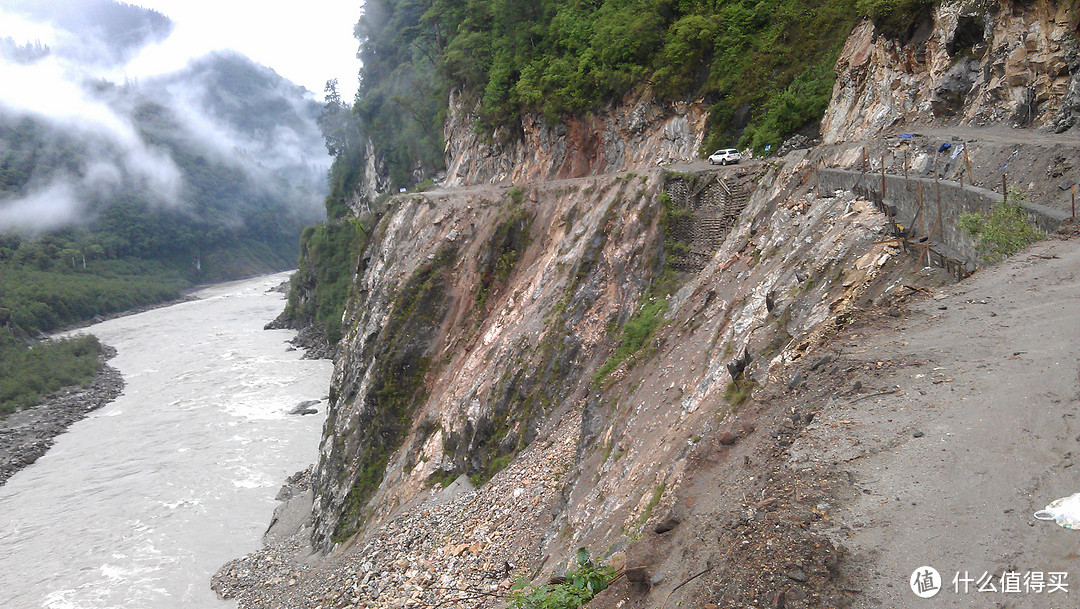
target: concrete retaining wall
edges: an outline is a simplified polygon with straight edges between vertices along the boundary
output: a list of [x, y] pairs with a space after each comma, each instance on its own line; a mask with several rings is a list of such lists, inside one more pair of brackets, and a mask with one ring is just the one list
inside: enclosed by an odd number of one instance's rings
[[[957, 182], [939, 181], [936, 185], [934, 179], [900, 176], [885, 174], [883, 201], [892, 208], [897, 222], [907, 228], [910, 238], [928, 237], [933, 228], [933, 240], [944, 245], [958, 259], [973, 267], [980, 260], [973, 240], [958, 227], [961, 213], [988, 212], [1002, 200], [1002, 195], [983, 188], [966, 185], [962, 187]], [[882, 175], [837, 169], [821, 169], [817, 171], [820, 190], [853, 190], [858, 187], [880, 195], [882, 188]], [[1032, 221], [1044, 232], [1053, 232], [1070, 214], [1041, 205], [1024, 201], [1023, 205]], [[919, 195], [921, 183], [922, 203], [920, 212]]]

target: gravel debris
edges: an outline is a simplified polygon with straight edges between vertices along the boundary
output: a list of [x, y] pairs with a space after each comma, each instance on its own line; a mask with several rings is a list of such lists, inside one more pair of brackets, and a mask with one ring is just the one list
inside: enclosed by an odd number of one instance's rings
[[212, 579], [212, 587], [222, 599], [236, 599], [242, 609], [271, 608], [366, 609], [446, 606], [483, 607], [504, 604], [515, 580], [536, 578], [546, 561], [544, 531], [549, 528], [575, 457], [580, 421], [579, 413], [562, 422], [548, 440], [537, 440], [485, 486], [449, 498], [433, 488], [422, 503], [407, 507], [381, 527], [339, 547], [326, 558], [311, 553], [308, 527], [286, 540], [226, 564]]

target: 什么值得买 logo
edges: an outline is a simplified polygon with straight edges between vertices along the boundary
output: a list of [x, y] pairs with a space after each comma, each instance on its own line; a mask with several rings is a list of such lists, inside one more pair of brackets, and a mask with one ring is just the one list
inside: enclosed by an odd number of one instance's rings
[[941, 589], [941, 578], [939, 572], [931, 566], [922, 566], [914, 571], [911, 575], [909, 582], [911, 588], [914, 593], [921, 598], [930, 598], [936, 595]]

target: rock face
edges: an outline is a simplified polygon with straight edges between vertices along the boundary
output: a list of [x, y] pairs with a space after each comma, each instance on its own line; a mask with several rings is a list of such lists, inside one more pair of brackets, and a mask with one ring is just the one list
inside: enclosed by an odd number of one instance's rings
[[[320, 460], [312, 476], [315, 548], [330, 553], [321, 567], [309, 571], [295, 537], [225, 567], [214, 584], [221, 595], [241, 598], [241, 606], [345, 607], [363, 600], [379, 607], [446, 603], [468, 586], [501, 586], [518, 575], [540, 580], [566, 572], [564, 559], [580, 548], [626, 550], [627, 559], [652, 555], [642, 593], [661, 598], [693, 572], [705, 556], [720, 556], [750, 533], [770, 568], [718, 573], [725, 580], [781, 570], [798, 555], [808, 580], [827, 598], [836, 593], [821, 563], [837, 551], [823, 538], [761, 515], [778, 508], [762, 489], [726, 490], [758, 480], [740, 466], [789, 445], [798, 429], [787, 416], [783, 428], [757, 418], [761, 404], [736, 402], [727, 365], [736, 354], [753, 353], [739, 374], [745, 383], [782, 388], [790, 367], [846, 314], [886, 285], [900, 285], [887, 275], [902, 257], [884, 238], [885, 217], [863, 199], [814, 190], [813, 168], [820, 160], [798, 150], [782, 165], [759, 164], [686, 173], [653, 172], [545, 182], [522, 189], [483, 187], [396, 197], [360, 261], [334, 373]], [[644, 310], [657, 310], [658, 324], [625, 362], [603, 366]], [[423, 565], [442, 582], [366, 577], [341, 593], [341, 573], [401, 573], [398, 563]], [[753, 496], [760, 518], [747, 521], [748, 533], [725, 524], [745, 496]], [[747, 193], [730, 225], [712, 226], [731, 208], [713, 198], [718, 190]], [[454, 499], [440, 499], [440, 486], [466, 474], [477, 488]], [[706, 508], [700, 484], [729, 493], [734, 502]], [[681, 255], [702, 261], [673, 276], [669, 261]], [[693, 543], [702, 553], [665, 550], [671, 543]], [[661, 282], [673, 282], [671, 292], [649, 292]], [[754, 581], [747, 588], [779, 585]]]
[[363, 217], [371, 212], [372, 206], [382, 193], [388, 192], [391, 186], [385, 161], [378, 156], [373, 143], [368, 139], [365, 144], [363, 177], [360, 181], [360, 188], [348, 201], [349, 207], [357, 217]]
[[628, 318], [659, 261], [657, 196], [662, 176], [613, 175], [581, 184], [549, 183], [522, 192], [493, 187], [460, 194], [429, 194], [396, 198], [376, 231], [383, 237], [364, 253], [336, 362], [320, 464], [316, 471], [316, 545], [324, 549], [356, 532], [362, 522], [379, 521], [426, 487], [467, 473], [479, 482], [487, 479], [536, 438], [544, 420], [566, 409], [580, 408], [590, 391], [589, 364], [607, 355], [599, 348], [610, 341], [606, 328]]
[[608, 172], [645, 169], [664, 161], [686, 160], [698, 157], [708, 111], [700, 102], [660, 103], [650, 91], [628, 96], [617, 104], [611, 104], [591, 117], [553, 123], [541, 115], [525, 114], [513, 129], [502, 128], [491, 134], [478, 135], [476, 131], [477, 115], [456, 95], [451, 96], [445, 131], [448, 185], [455, 186], [497, 182], [507, 180], [518, 182], [558, 178], [573, 178]]
[[[671, 434], [709, 424], [726, 409], [731, 353], [752, 352], [739, 378], [758, 379], [799, 352], [858, 296], [891, 256], [892, 246], [880, 245], [885, 218], [865, 202], [809, 193], [790, 199], [813, 171], [805, 151], [799, 151], [781, 167], [730, 168], [693, 175], [657, 171], [538, 183], [523, 190], [487, 187], [397, 197], [375, 231], [380, 237], [362, 255], [336, 364], [319, 466], [315, 470], [315, 546], [325, 551], [362, 530], [372, 530], [415, 501], [428, 487], [468, 474], [478, 486], [511, 462], [519, 452], [551, 434], [572, 413], [581, 412], [579, 452], [604, 442], [623, 445], [630, 454], [617, 466], [606, 464], [601, 475], [573, 492], [604, 488], [600, 503], [617, 502], [611, 526], [645, 526], [635, 489], [650, 488], [665, 477], [656, 464], [673, 462], [682, 440], [655, 432], [658, 414], [639, 412], [643, 404], [664, 403]], [[651, 302], [648, 289], [663, 277], [686, 283], [661, 309], [677, 328], [705, 325], [696, 341], [680, 335], [678, 355], [667, 354], [661, 377], [630, 382], [630, 362], [598, 372], [620, 342], [620, 328]], [[566, 507], [571, 519], [607, 510], [584, 495]], [[688, 274], [670, 275], [680, 255], [702, 260]], [[714, 195], [725, 191], [746, 193], [734, 212]], [[623, 386], [614, 399], [631, 410], [618, 413], [604, 385]], [[638, 347], [650, 355], [660, 342]], [[771, 311], [765, 302], [769, 293], [776, 295]]]
[[1067, 2], [1036, 0], [1030, 3], [994, 2], [944, 2], [935, 9], [930, 22], [920, 24], [905, 44], [877, 34], [870, 21], [862, 22], [848, 39], [837, 63], [837, 77], [830, 105], [821, 125], [824, 143], [866, 138], [886, 129], [929, 122], [976, 125], [1004, 122], [1019, 127], [1045, 127], [1060, 133], [1075, 126], [1080, 108], [1080, 55], [1077, 51], [1077, 27], [1080, 16]]

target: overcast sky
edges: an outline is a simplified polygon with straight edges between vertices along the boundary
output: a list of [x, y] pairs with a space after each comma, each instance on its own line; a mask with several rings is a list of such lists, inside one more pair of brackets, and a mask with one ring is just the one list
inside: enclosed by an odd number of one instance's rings
[[188, 60], [215, 49], [234, 49], [310, 90], [321, 98], [326, 80], [337, 78], [342, 99], [351, 102], [357, 86], [357, 76], [360, 64], [356, 57], [358, 43], [352, 32], [362, 10], [363, 0], [307, 0], [300, 2], [253, 2], [249, 0], [126, 0], [131, 4], [147, 7], [163, 13], [175, 22], [175, 30], [164, 42], [147, 48], [127, 66], [126, 73], [133, 77], [172, 71], [183, 67]]

